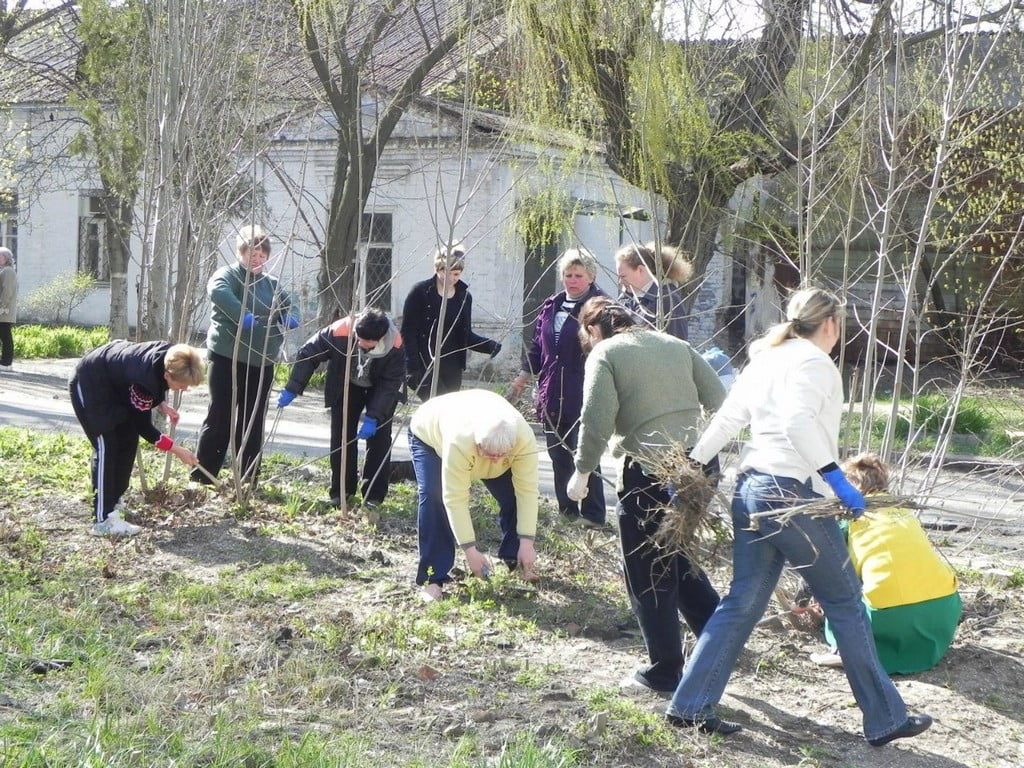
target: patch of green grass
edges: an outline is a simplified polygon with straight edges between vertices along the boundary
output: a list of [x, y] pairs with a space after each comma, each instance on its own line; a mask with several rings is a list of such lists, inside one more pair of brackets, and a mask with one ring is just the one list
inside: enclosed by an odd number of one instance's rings
[[70, 436], [62, 433], [42, 434], [25, 429], [10, 427], [0, 427], [0, 460], [5, 468], [5, 495], [12, 499], [38, 496], [55, 492], [76, 495], [88, 491], [91, 447], [85, 437]]
[[674, 728], [668, 723], [665, 717], [639, 702], [616, 691], [602, 688], [590, 691], [587, 696], [587, 709], [594, 714], [605, 713], [610, 722], [617, 725], [615, 733], [624, 732], [632, 740], [645, 747], [661, 746], [665, 747], [674, 746], [678, 738]]
[[15, 357], [19, 359], [62, 358], [80, 357], [89, 351], [109, 341], [109, 330], [105, 328], [86, 328], [70, 326], [19, 325], [14, 337], [15, 343]]

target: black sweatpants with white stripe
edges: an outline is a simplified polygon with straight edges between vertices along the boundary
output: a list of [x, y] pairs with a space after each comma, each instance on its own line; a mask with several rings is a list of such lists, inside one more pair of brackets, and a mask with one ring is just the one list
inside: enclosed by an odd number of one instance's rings
[[93, 504], [96, 522], [102, 522], [107, 518], [128, 488], [139, 443], [139, 434], [131, 423], [122, 423], [110, 431], [94, 435], [86, 426], [82, 393], [77, 380], [73, 380], [70, 387], [71, 401], [75, 412], [93, 448], [92, 463]]

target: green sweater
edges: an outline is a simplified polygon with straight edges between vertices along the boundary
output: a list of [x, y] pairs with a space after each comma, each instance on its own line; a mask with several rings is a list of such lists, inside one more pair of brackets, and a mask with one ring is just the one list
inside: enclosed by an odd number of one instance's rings
[[[298, 316], [287, 293], [281, 289], [277, 278], [268, 274], [253, 275], [239, 262], [217, 269], [208, 284], [208, 293], [212, 304], [210, 325], [207, 334], [207, 347], [212, 353], [229, 358], [234, 358], [236, 335], [240, 335], [237, 361], [256, 368], [271, 365], [276, 361], [284, 338], [284, 321], [290, 315], [297, 320]], [[247, 311], [254, 315], [254, 325], [248, 329], [241, 329], [242, 319]]]
[[637, 459], [647, 473], [651, 468], [644, 465], [644, 457], [658, 457], [666, 446], [674, 443], [689, 448], [696, 441], [701, 408], [717, 409], [724, 400], [725, 391], [714, 369], [686, 342], [660, 332], [637, 330], [620, 333], [597, 344], [586, 360], [581, 425], [575, 463], [578, 472], [591, 472], [597, 469], [608, 442], [612, 440], [614, 455], [629, 455]]

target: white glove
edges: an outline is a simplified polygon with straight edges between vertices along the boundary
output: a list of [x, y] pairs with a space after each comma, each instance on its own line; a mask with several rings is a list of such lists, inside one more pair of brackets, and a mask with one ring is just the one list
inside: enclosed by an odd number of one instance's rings
[[590, 473], [581, 473], [575, 470], [566, 488], [569, 499], [578, 502], [583, 500], [588, 494]]

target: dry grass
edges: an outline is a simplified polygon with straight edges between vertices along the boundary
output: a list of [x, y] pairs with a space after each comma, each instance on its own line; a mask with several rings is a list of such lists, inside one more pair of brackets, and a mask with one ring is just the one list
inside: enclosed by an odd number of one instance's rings
[[[840, 519], [853, 519], [851, 510], [836, 498], [821, 498], [802, 504], [751, 514], [752, 527], [756, 530], [761, 519], [769, 518], [780, 524], [785, 524], [798, 515], [809, 515], [813, 517], [834, 517]], [[929, 506], [918, 502], [911, 496], [884, 494], [866, 496], [866, 511], [898, 507], [904, 509], [921, 510], [928, 509]]]

